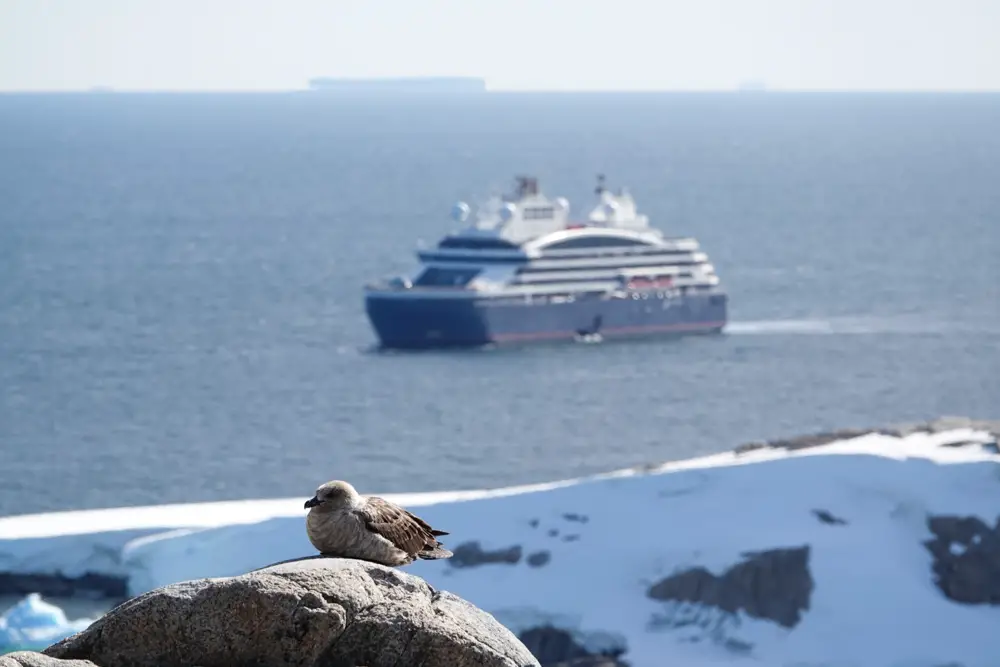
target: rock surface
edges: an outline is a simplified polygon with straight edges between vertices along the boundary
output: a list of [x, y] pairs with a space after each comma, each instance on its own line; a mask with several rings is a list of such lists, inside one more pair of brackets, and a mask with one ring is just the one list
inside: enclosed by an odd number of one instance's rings
[[232, 665], [278, 666], [309, 665], [387, 667], [407, 665], [501, 667], [535, 666], [539, 664], [522, 643], [492, 616], [450, 593], [437, 591], [416, 576], [372, 563], [350, 559], [310, 558], [278, 564], [236, 577], [197, 580], [168, 585], [127, 601], [81, 632], [46, 649], [43, 654], [56, 658], [89, 660], [101, 667], [225, 667]]
[[794, 627], [801, 619], [801, 613], [809, 609], [814, 583], [808, 568], [810, 547], [807, 545], [799, 548], [777, 549], [760, 552], [749, 552], [741, 554], [748, 559], [733, 566], [719, 577], [704, 568], [696, 567], [670, 576], [653, 585], [646, 594], [653, 599], [698, 603], [719, 608], [731, 613], [741, 610], [753, 617], [772, 620], [786, 627]]
[[1000, 605], [1000, 515], [992, 528], [978, 517], [929, 516], [928, 527], [935, 538], [924, 543], [934, 557], [933, 570], [936, 576], [935, 583], [947, 598], [960, 603]]
[[40, 653], [29, 651], [19, 651], [0, 656], [0, 667], [95, 667], [94, 663], [84, 660], [60, 660]]

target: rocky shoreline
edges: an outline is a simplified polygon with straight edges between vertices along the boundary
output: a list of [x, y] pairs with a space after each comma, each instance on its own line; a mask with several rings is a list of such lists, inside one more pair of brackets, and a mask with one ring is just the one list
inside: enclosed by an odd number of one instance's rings
[[[670, 631], [680, 643], [710, 642], [735, 655], [750, 656], [766, 647], [759, 636], [739, 628], [748, 619], [793, 631], [814, 605], [814, 591], [829, 585], [829, 539], [861, 554], [872, 545], [865, 533], [865, 514], [850, 502], [856, 489], [837, 486], [844, 477], [880, 496], [898, 486], [896, 501], [879, 505], [891, 525], [906, 525], [897, 548], [924, 553], [895, 585], [929, 591], [931, 607], [952, 623], [971, 607], [1000, 607], [1000, 503], [989, 502], [1000, 478], [995, 456], [1000, 422], [947, 417], [924, 423], [841, 430], [743, 445], [735, 449], [735, 457], [764, 449], [798, 450], [870, 434], [883, 435], [857, 447], [866, 457], [778, 457], [790, 465], [728, 466], [710, 475], [703, 471], [662, 477], [630, 476], [646, 496], [625, 495], [624, 512], [652, 506], [637, 504], [677, 495], [674, 482], [714, 485], [716, 494], [688, 502], [688, 521], [728, 520], [725, 513], [702, 513], [742, 496], [719, 494], [720, 481], [738, 473], [737, 488], [760, 493], [766, 506], [753, 520], [791, 522], [795, 529], [772, 532], [763, 540], [746, 535], [733, 540], [735, 559], [678, 558], [670, 539], [645, 545], [640, 553], [665, 559], [637, 593], [657, 609], [645, 620], [647, 632]], [[208, 651], [182, 656], [185, 663], [252, 648], [205, 643], [183, 628], [160, 628], [143, 616], [206, 614], [206, 622], [240, 632], [216, 611], [254, 602], [251, 617], [276, 611], [274, 637], [317, 635], [307, 658], [329, 658], [327, 642], [344, 647], [343, 664], [379, 664], [387, 656], [474, 663], [488, 653], [490, 664], [537, 664], [543, 667], [621, 667], [633, 652], [649, 656], [645, 640], [605, 618], [594, 627], [578, 628], [547, 608], [526, 616], [510, 615], [502, 602], [495, 618], [478, 610], [463, 602], [404, 572], [314, 556], [285, 561], [235, 577], [204, 579], [202, 565], [160, 578], [159, 582], [193, 579], [130, 598], [126, 578], [91, 572], [76, 578], [63, 575], [0, 573], [0, 585], [8, 595], [39, 593], [55, 600], [87, 599], [107, 603], [94, 627], [41, 653], [22, 653], [0, 658], [0, 667], [57, 666], [65, 659], [83, 660], [81, 667], [173, 663], [176, 651]], [[526, 516], [518, 512], [519, 532], [456, 543], [445, 576], [468, 577], [469, 569], [486, 568], [480, 583], [503, 571], [554, 570], [557, 598], [569, 583], [566, 567], [574, 568], [577, 545], [568, 553], [564, 542], [579, 542], [586, 551], [590, 526], [608, 529], [608, 518], [578, 495], [569, 505], [540, 498]], [[823, 485], [833, 479], [834, 496], [822, 491], [782, 512], [797, 482]], [[899, 453], [920, 459], [913, 467], [869, 454], [892, 451], [898, 441]], [[159, 644], [143, 644], [123, 634], [138, 622]], [[382, 621], [367, 605], [371, 595], [391, 602]], [[290, 628], [280, 629], [289, 594], [298, 599]], [[957, 483], [974, 502], [948, 502], [947, 494]], [[695, 550], [716, 534], [695, 532], [687, 544]], [[916, 433], [944, 433], [940, 439], [896, 441]], [[392, 626], [399, 614], [417, 623], [400, 630]], [[456, 640], [467, 623], [477, 640]], [[623, 609], [640, 610], [625, 598], [616, 602]], [[616, 600], [619, 590], [604, 588], [602, 594]], [[769, 492], [775, 485], [787, 483], [790, 491]], [[901, 502], [909, 508], [901, 520], [896, 515]], [[968, 428], [980, 432], [969, 436], [955, 430]], [[268, 664], [285, 664], [269, 653]], [[824, 613], [818, 598], [812, 613]], [[474, 599], [492, 600], [473, 589]], [[520, 581], [540, 582], [536, 573]], [[716, 457], [730, 463], [733, 454]], [[266, 654], [270, 645], [253, 648]], [[639, 472], [658, 470], [646, 465]]]
[[901, 438], [918, 433], [936, 433], [965, 428], [989, 432], [994, 438], [993, 442], [985, 446], [995, 453], [1000, 453], [997, 441], [1000, 436], [1000, 420], [979, 420], [966, 417], [952, 416], [944, 416], [927, 422], [904, 423], [878, 427], [862, 428], [848, 428], [788, 438], [782, 438], [764, 441], [753, 441], [740, 445], [733, 449], [734, 453], [741, 454], [760, 449], [777, 449], [796, 450], [825, 445], [840, 440], [860, 437], [871, 434], [878, 434]]
[[[782, 438], [765, 441], [754, 441], [737, 446], [732, 451], [739, 455], [762, 449], [777, 449], [796, 450], [824, 445], [836, 441], [876, 433], [900, 438], [916, 433], [936, 433], [963, 428], [987, 431], [995, 437], [993, 441], [981, 446], [995, 453], [1000, 453], [1000, 420], [979, 420], [966, 417], [945, 416], [926, 422], [909, 423], [867, 428], [851, 428], [787, 438]], [[36, 573], [0, 572], [0, 596], [22, 596], [34, 592], [55, 600], [80, 598], [106, 600], [112, 605], [128, 600], [126, 577], [99, 572], [87, 572], [77, 577], [69, 577], [59, 573]], [[484, 552], [477, 543], [469, 543], [456, 552], [455, 566], [474, 565], [495, 560], [516, 562], [521, 559], [520, 550], [501, 553]], [[528, 555], [530, 564], [536, 566], [545, 562], [545, 553]], [[641, 470], [653, 470], [663, 463], [641, 466]], [[958, 446], [964, 443], [955, 443], [951, 446]]]

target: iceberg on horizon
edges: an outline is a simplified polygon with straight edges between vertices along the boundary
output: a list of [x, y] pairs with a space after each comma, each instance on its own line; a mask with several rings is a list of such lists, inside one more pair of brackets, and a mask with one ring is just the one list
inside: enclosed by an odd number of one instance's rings
[[317, 77], [309, 80], [309, 88], [314, 91], [344, 93], [373, 93], [390, 94], [394, 93], [451, 94], [487, 93], [487, 85], [485, 79], [474, 77], [444, 77], [406, 77], [360, 78]]

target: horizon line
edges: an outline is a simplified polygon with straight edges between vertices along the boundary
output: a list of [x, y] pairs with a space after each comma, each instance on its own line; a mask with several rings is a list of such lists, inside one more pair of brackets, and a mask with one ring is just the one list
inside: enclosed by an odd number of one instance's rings
[[758, 96], [772, 94], [878, 94], [882, 95], [943, 94], [967, 95], [972, 94], [1000, 94], [1000, 88], [966, 89], [936, 88], [891, 89], [877, 88], [690, 88], [645, 88], [623, 89], [588, 88], [488, 88], [478, 91], [338, 91], [304, 88], [116, 88], [112, 86], [93, 86], [85, 88], [74, 88], [28, 89], [22, 88], [0, 89], [0, 95], [69, 95], [90, 94], [94, 95], [131, 94], [286, 94], [299, 93], [320, 96], [382, 96], [395, 94], [413, 97], [470, 97], [494, 94], [607, 94], [737, 94], [743, 96]]

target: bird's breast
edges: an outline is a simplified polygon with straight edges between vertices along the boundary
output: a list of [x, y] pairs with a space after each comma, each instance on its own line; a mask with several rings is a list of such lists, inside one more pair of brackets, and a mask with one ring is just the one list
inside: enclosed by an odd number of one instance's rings
[[320, 551], [326, 553], [351, 553], [364, 537], [366, 531], [360, 520], [352, 512], [337, 512], [311, 513], [307, 516], [307, 534], [312, 544]]

